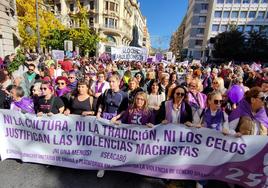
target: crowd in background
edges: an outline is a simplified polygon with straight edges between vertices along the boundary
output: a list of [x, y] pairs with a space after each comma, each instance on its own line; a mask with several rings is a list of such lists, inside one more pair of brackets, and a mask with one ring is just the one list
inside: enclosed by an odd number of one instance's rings
[[[8, 64], [12, 62], [15, 54], [11, 54], [1, 63], [0, 78], [0, 108], [16, 110], [26, 113], [33, 113], [40, 117], [45, 114], [49, 116], [60, 113], [66, 115], [73, 114], [85, 116], [93, 116], [110, 120], [114, 124], [120, 126], [121, 123], [142, 125], [150, 128], [158, 124], [166, 125], [170, 123], [175, 124], [183, 124], [190, 127], [200, 128], [205, 127], [219, 131], [223, 134], [238, 137], [245, 135], [262, 135], [267, 136], [268, 120], [268, 68], [264, 68], [259, 63], [235, 65], [231, 63], [218, 65], [209, 65], [197, 63], [184, 64], [180, 63], [171, 64], [159, 63], [133, 62], [120, 61], [116, 62], [110, 61], [101, 61], [94, 57], [88, 58], [65, 59], [61, 61], [54, 61], [50, 55], [34, 61], [25, 61], [21, 74], [9, 74], [6, 68]], [[243, 92], [243, 97], [238, 101], [234, 102], [228, 93], [234, 85], [241, 87]]]

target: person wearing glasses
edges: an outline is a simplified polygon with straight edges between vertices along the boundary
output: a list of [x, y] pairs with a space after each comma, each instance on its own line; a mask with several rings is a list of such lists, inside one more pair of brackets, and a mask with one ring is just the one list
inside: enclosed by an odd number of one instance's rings
[[212, 83], [212, 87], [210, 91], [207, 92], [209, 93], [215, 91], [217, 91], [221, 93], [223, 96], [226, 92], [226, 88], [224, 86], [224, 82], [223, 78], [219, 77], [217, 77], [213, 79]]
[[64, 113], [66, 115], [73, 114], [87, 116], [91, 116], [95, 115], [95, 110], [93, 107], [93, 97], [89, 95], [89, 87], [88, 82], [84, 81], [86, 80], [82, 80], [78, 82], [77, 87], [76, 95], [70, 99], [70, 108], [65, 110]]
[[162, 102], [162, 103], [159, 110], [157, 114], [158, 114], [156, 118], [156, 123], [161, 123], [165, 124], [170, 123], [179, 124], [192, 123], [193, 119], [192, 110], [186, 99], [187, 94], [186, 89], [182, 86], [177, 86], [172, 90], [171, 95], [171, 99], [167, 101]]
[[137, 93], [134, 99], [133, 105], [132, 105], [127, 109], [125, 114], [124, 114], [122, 119], [122, 123], [140, 125], [145, 125], [150, 128], [152, 128], [154, 123], [154, 117], [153, 113], [148, 107], [148, 97], [146, 93], [142, 91], [141, 91]]
[[63, 112], [65, 108], [63, 101], [58, 97], [53, 95], [54, 93], [54, 92], [53, 88], [49, 82], [43, 82], [41, 85], [40, 90], [41, 88], [41, 95], [38, 99], [36, 104], [35, 105], [35, 110], [38, 116], [43, 116], [41, 115], [46, 114], [50, 116], [53, 114], [63, 113]]
[[76, 75], [74, 71], [70, 71], [72, 72], [69, 72], [68, 77], [69, 82], [68, 87], [72, 90], [70, 91], [74, 91], [75, 90], [77, 86], [77, 81], [78, 83]]
[[196, 114], [194, 115], [194, 119], [193, 124], [190, 124], [190, 126], [199, 127], [197, 128], [204, 127], [218, 131], [222, 132], [224, 134], [229, 134], [229, 132], [228, 115], [222, 110], [221, 106], [223, 101], [222, 95], [219, 91], [215, 91], [213, 92], [208, 94], [207, 99], [207, 108], [203, 110], [200, 116]]
[[201, 93], [201, 89], [200, 88], [202, 84], [201, 85], [201, 80], [195, 78], [193, 79], [192, 79], [188, 87], [188, 99], [189, 103], [192, 108], [193, 114], [194, 116], [197, 113], [200, 117], [200, 110], [202, 113], [202, 110], [206, 108], [206, 104], [207, 96], [205, 94]]
[[36, 68], [34, 64], [29, 64], [28, 67], [28, 71], [23, 74], [23, 79], [21, 85], [23, 87], [25, 94], [25, 96], [29, 96], [30, 94], [30, 89], [34, 84], [36, 81], [37, 74], [35, 72], [35, 68]]
[[229, 115], [229, 121], [230, 127], [238, 132], [242, 135], [267, 135], [268, 122], [268, 118], [266, 113], [265, 110], [265, 102], [267, 101], [267, 97], [260, 87], [254, 87], [245, 93], [245, 96], [239, 104], [237, 108]]
[[69, 84], [69, 80], [66, 77], [60, 76], [58, 77], [57, 77], [55, 81], [56, 85], [55, 90], [55, 96], [60, 97], [62, 100], [66, 108], [70, 105], [69, 104], [71, 94], [71, 90], [67, 85]]

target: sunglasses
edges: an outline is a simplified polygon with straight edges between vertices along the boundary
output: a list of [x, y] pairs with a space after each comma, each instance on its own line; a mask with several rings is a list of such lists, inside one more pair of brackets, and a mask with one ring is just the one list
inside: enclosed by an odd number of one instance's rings
[[220, 84], [217, 82], [213, 82], [213, 84]]
[[30, 71], [34, 71], [34, 69], [27, 69]]
[[259, 99], [264, 102], [268, 102], [268, 97], [266, 96], [262, 97], [259, 98]]
[[46, 91], [48, 88], [40, 88], [40, 90]]
[[188, 85], [191, 87], [196, 88], [198, 86], [194, 85]]
[[68, 77], [68, 79], [74, 79], [76, 77]]
[[186, 94], [184, 93], [176, 92], [178, 93], [174, 93], [178, 96], [182, 96], [182, 97]]
[[223, 102], [223, 100], [214, 100], [214, 104], [216, 105], [224, 103]]
[[57, 85], [65, 85], [65, 82], [58, 82]]

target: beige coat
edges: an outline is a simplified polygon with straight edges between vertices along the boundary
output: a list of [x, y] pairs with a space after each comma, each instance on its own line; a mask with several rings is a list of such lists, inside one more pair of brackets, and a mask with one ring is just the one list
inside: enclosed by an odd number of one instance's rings
[[[238, 132], [239, 132], [243, 135], [254, 135], [255, 129], [256, 129], [256, 125], [255, 123], [250, 117], [246, 116], [241, 116], [238, 125]], [[267, 128], [261, 124], [260, 126], [259, 135], [266, 135], [267, 137]]]

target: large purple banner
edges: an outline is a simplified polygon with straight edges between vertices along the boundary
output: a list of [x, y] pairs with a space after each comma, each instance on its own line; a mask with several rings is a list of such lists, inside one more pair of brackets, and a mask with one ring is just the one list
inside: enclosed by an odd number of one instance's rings
[[183, 125], [167, 124], [169, 125], [158, 125], [151, 129], [146, 127], [134, 125], [126, 125], [114, 126], [108, 121], [94, 117], [85, 117], [72, 115], [68, 116], [60, 115], [38, 117], [28, 114], [6, 110], [0, 110], [0, 140], [1, 144], [0, 153], [3, 160], [9, 158], [20, 159], [25, 162], [32, 162], [81, 169], [101, 169], [123, 171], [161, 178], [176, 179], [206, 180], [211, 179], [219, 180], [237, 184], [247, 187], [268, 188], [268, 140], [266, 136], [244, 136], [240, 138], [236, 138], [231, 136], [225, 136], [218, 132], [204, 128], [199, 129], [193, 128], [189, 128]]

